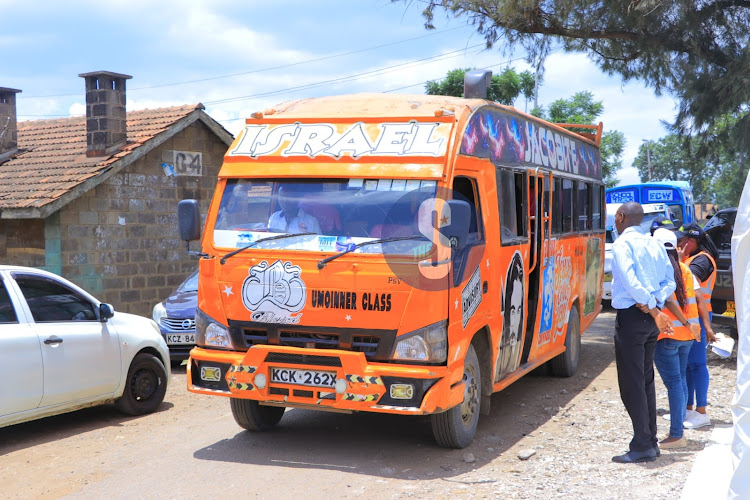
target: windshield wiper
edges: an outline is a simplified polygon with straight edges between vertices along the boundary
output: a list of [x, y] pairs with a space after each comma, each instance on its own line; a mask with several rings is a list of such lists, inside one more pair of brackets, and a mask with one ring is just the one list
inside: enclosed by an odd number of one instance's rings
[[223, 265], [229, 257], [231, 257], [249, 248], [255, 247], [258, 244], [262, 242], [273, 240], [285, 239], [286, 238], [318, 234], [314, 232], [306, 232], [304, 233], [290, 233], [267, 237], [251, 242], [246, 246], [242, 247], [230, 252], [225, 255], [220, 259], [220, 263]]
[[410, 236], [386, 238], [363, 242], [350, 247], [347, 250], [326, 258], [318, 262], [317, 266], [319, 270], [324, 268], [327, 263], [364, 246], [382, 243], [406, 240], [422, 239], [425, 237], [421, 235], [413, 235]]

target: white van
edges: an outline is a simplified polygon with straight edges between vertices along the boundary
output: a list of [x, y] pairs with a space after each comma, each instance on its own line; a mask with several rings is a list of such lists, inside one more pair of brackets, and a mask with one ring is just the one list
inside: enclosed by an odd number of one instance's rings
[[[602, 299], [610, 302], [612, 298], [611, 289], [612, 276], [611, 267], [611, 261], [612, 255], [611, 246], [617, 235], [616, 229], [614, 223], [615, 214], [621, 203], [611, 203], [606, 205], [606, 228], [605, 251], [604, 271], [603, 294]], [[650, 232], [650, 227], [653, 220], [659, 216], [663, 216], [671, 219], [675, 225], [680, 225], [679, 221], [675, 220], [667, 205], [662, 203], [643, 204], [644, 213], [644, 217], [640, 226], [644, 232]]]

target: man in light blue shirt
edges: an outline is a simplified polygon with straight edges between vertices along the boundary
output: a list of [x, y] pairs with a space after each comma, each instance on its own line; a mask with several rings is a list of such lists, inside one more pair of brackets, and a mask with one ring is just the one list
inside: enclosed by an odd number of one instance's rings
[[658, 449], [654, 376], [654, 354], [659, 331], [671, 332], [671, 321], [661, 310], [676, 288], [673, 268], [664, 247], [652, 238], [641, 231], [639, 226], [643, 218], [643, 209], [638, 203], [630, 202], [619, 206], [615, 216], [615, 226], [620, 235], [612, 244], [612, 306], [617, 309], [615, 341], [615, 352], [621, 398], [631, 418], [634, 435], [627, 453], [611, 458], [616, 463], [631, 463], [655, 460], [660, 453]]

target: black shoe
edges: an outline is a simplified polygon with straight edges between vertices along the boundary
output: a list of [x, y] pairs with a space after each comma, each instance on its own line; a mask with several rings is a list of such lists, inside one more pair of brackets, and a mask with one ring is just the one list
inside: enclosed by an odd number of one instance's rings
[[632, 463], [651, 462], [656, 460], [657, 456], [657, 451], [653, 448], [645, 451], [639, 452], [630, 451], [622, 455], [612, 457], [612, 461], [616, 463], [624, 463], [622, 464]]
[[660, 457], [661, 453], [660, 449], [657, 444], [655, 447], [654, 445], [654, 449], [656, 453], [656, 457]]

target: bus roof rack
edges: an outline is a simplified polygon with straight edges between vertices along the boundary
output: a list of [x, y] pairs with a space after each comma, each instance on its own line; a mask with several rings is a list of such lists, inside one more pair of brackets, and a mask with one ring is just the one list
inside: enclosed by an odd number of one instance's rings
[[595, 142], [597, 146], [600, 146], [602, 135], [603, 127], [603, 123], [600, 121], [598, 125], [588, 124], [580, 124], [558, 123], [554, 124], [562, 127], [567, 128], [582, 129], [586, 129], [595, 130], [595, 133], [587, 132], [583, 132], [576, 130], [572, 131], [583, 137]]

